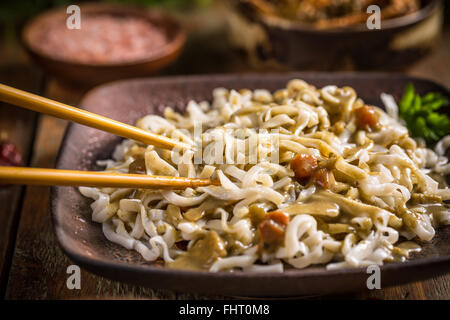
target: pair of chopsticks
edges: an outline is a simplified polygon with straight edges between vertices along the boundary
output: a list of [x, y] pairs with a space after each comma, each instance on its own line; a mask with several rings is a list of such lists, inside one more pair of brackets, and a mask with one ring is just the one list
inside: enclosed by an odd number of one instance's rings
[[[102, 187], [153, 188], [183, 189], [189, 187], [195, 187], [211, 185], [219, 185], [219, 181], [208, 179], [200, 179], [180, 177], [160, 176], [83, 171], [34, 168], [0, 166], [0, 183], [15, 184], [46, 185], [81, 186]], [[149, 132], [127, 124], [46, 98], [14, 88], [0, 84], [0, 101], [74, 122], [147, 144], [170, 150], [177, 147], [180, 151], [192, 148], [191, 146], [175, 140]]]

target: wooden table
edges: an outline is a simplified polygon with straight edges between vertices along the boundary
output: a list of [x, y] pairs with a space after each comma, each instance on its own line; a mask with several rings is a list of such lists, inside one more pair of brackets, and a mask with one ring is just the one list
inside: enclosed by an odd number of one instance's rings
[[[60, 249], [54, 234], [49, 209], [49, 188], [36, 186], [24, 187], [10, 186], [0, 188], [0, 278], [1, 296], [7, 299], [72, 299], [143, 298], [147, 299], [224, 298], [149, 289], [108, 280], [82, 270], [81, 290], [69, 290], [66, 286], [67, 275], [66, 270], [71, 263]], [[17, 145], [25, 157], [27, 165], [35, 167], [53, 167], [67, 123], [61, 120], [2, 104], [0, 104], [0, 138], [6, 138]], [[66, 103], [76, 105], [84, 91], [65, 87], [54, 80], [47, 79], [29, 63], [21, 51], [16, 48], [8, 48], [0, 54], [0, 60], [8, 63], [0, 67], [0, 82], [38, 93]], [[450, 274], [421, 282], [412, 283], [407, 285], [347, 295], [343, 298], [412, 299], [450, 299]], [[450, 88], [450, 29], [447, 28], [437, 50], [409, 70], [410, 74], [436, 80]], [[314, 297], [320, 299], [326, 299], [334, 297]], [[170, 73], [175, 73], [172, 68]]]

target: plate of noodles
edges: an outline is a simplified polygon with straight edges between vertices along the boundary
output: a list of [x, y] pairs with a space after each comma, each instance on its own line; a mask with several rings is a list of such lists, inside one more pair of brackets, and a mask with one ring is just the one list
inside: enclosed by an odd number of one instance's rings
[[103, 85], [89, 92], [80, 104], [83, 108], [192, 145], [193, 149], [185, 152], [169, 151], [123, 139], [107, 133], [75, 124], [69, 125], [60, 152], [57, 168], [218, 179], [221, 184], [182, 190], [161, 190], [55, 187], [52, 191], [52, 211], [57, 238], [66, 254], [76, 263], [88, 270], [108, 278], [155, 288], [226, 295], [275, 297], [338, 293], [366, 289], [368, 267], [380, 266], [382, 287], [420, 280], [448, 272], [450, 268], [450, 211], [447, 203], [450, 197], [446, 176], [450, 170], [446, 153], [450, 140], [446, 137], [428, 149], [422, 139], [411, 138], [398, 113], [397, 103], [408, 83], [413, 83], [418, 93], [438, 92], [450, 97], [447, 89], [431, 81], [393, 74], [290, 73], [280, 74], [218, 75], [126, 80]]

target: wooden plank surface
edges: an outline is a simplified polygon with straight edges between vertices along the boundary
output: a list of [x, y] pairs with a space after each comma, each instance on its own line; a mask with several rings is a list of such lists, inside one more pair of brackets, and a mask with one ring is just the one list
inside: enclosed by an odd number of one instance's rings
[[[0, 189], [0, 284], [0, 293], [3, 295], [6, 285], [14, 244], [24, 188], [20, 186], [2, 186]], [[0, 141], [7, 141], [14, 144], [18, 149], [26, 164], [33, 139], [37, 117], [35, 113], [2, 103], [0, 103]], [[0, 83], [12, 85], [28, 91], [37, 92], [39, 88], [40, 80], [40, 73], [35, 69], [30, 67], [24, 56], [18, 56], [15, 64], [5, 64], [11, 51], [1, 51], [0, 58]]]
[[[49, 209], [49, 187], [27, 187], [23, 202], [14, 253], [11, 265], [6, 292], [6, 299], [92, 299], [119, 298], [169, 299], [178, 299], [193, 298], [198, 299], [225, 298], [218, 296], [208, 296], [178, 293], [170, 291], [149, 289], [108, 280], [82, 270], [81, 290], [69, 290], [66, 286], [67, 275], [66, 270], [71, 263], [62, 252], [59, 247], [54, 234]], [[377, 299], [450, 299], [450, 275], [445, 275], [428, 280], [395, 287], [343, 296], [338, 298]], [[53, 167], [67, 122], [42, 115], [39, 122], [30, 165], [38, 167]], [[450, 87], [450, 67], [448, 63], [450, 50], [450, 32], [447, 31], [439, 49], [411, 69], [410, 73], [416, 75], [436, 80]], [[64, 87], [53, 80], [46, 89], [46, 96], [71, 104], [75, 104], [83, 92]], [[336, 297], [308, 297], [312, 299], [328, 299]]]

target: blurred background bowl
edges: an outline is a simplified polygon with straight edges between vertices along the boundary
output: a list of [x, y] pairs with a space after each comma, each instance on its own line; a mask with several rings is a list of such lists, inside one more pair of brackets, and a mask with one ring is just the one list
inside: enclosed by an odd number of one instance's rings
[[[266, 15], [259, 12], [246, 1], [235, 0], [237, 10], [246, 24], [255, 24], [261, 26], [265, 34], [260, 44], [258, 55], [263, 60], [273, 59], [290, 69], [313, 70], [368, 70], [372, 69], [403, 70], [413, 62], [419, 59], [433, 47], [441, 32], [443, 21], [443, 6], [441, 0], [422, 0], [420, 9], [414, 13], [381, 21], [381, 29], [369, 30], [365, 24], [357, 24], [339, 28], [329, 29], [318, 29], [312, 25], [287, 19], [282, 17]], [[237, 33], [233, 37], [239, 37]]]
[[185, 43], [185, 34], [179, 23], [166, 14], [156, 10], [149, 10], [122, 5], [102, 3], [94, 4], [81, 4], [81, 22], [84, 15], [107, 15], [123, 17], [134, 17], [147, 20], [153, 25], [164, 32], [167, 40], [165, 44], [157, 50], [149, 52], [146, 57], [134, 60], [106, 63], [72, 61], [68, 59], [56, 57], [43, 51], [39, 43], [41, 34], [47, 25], [59, 21], [65, 21], [68, 16], [65, 7], [44, 12], [31, 20], [22, 30], [22, 40], [26, 49], [35, 62], [50, 74], [63, 81], [85, 87], [89, 87], [106, 82], [126, 78], [143, 77], [151, 75], [172, 63], [179, 55]]

